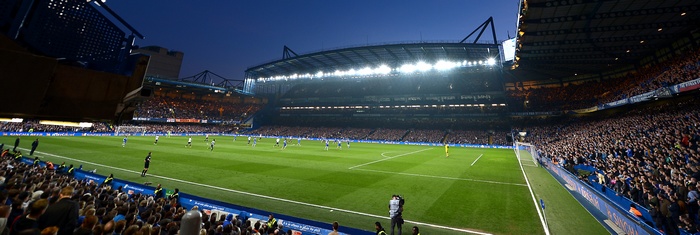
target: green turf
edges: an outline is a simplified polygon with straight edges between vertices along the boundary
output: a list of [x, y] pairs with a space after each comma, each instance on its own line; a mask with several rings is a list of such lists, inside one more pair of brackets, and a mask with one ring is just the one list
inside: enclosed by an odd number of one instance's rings
[[[380, 221], [388, 227], [388, 200], [392, 194], [400, 194], [406, 198], [404, 217], [406, 220], [497, 234], [542, 234], [543, 230], [520, 168], [512, 150], [494, 149], [450, 148], [450, 157], [446, 159], [443, 147], [369, 144], [353, 143], [350, 149], [337, 150], [333, 144], [328, 152], [320, 141], [302, 141], [302, 146], [294, 146], [296, 140], [285, 150], [273, 147], [274, 139], [261, 140], [254, 149], [242, 137], [234, 142], [232, 137], [218, 137], [215, 151], [209, 151], [203, 137], [193, 137], [193, 148], [185, 148], [186, 137], [161, 138], [157, 147], [153, 143], [153, 137], [130, 137], [126, 147], [121, 147], [121, 137], [41, 137], [37, 155], [44, 160], [81, 164], [87, 169], [98, 168], [98, 174], [114, 174], [116, 178], [137, 182], [150, 181], [163, 184], [167, 188], [180, 188], [183, 192], [245, 206], [325, 222], [339, 221], [341, 225], [372, 231], [374, 221]], [[544, 187], [536, 187], [539, 193], [572, 199], [561, 203], [566, 207], [578, 205], [555, 181], [539, 176]], [[300, 202], [337, 208], [359, 213], [332, 211], [310, 206], [181, 182], [186, 181]], [[144, 158], [149, 151], [154, 152], [148, 178], [139, 177]], [[465, 233], [420, 225], [423, 234], [461, 234]], [[34, 138], [23, 136], [20, 147], [28, 148]], [[562, 212], [591, 217], [584, 211], [578, 208]], [[67, 160], [45, 154], [43, 152], [81, 160], [89, 163]], [[14, 137], [2, 136], [0, 142], [14, 144]], [[125, 170], [120, 170], [94, 165], [98, 163]], [[566, 231], [568, 224], [564, 223], [558, 231]], [[407, 222], [404, 233], [410, 230], [411, 222]], [[174, 178], [182, 181], [169, 180], [155, 176]], [[375, 218], [364, 214], [378, 215], [386, 218]], [[550, 218], [550, 224], [558, 221]], [[483, 154], [473, 166], [474, 161]], [[582, 225], [593, 224], [588, 221]]]

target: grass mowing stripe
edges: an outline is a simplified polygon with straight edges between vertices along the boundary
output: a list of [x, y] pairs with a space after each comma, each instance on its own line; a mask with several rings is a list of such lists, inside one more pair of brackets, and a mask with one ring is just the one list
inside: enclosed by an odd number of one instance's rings
[[434, 148], [426, 148], [428, 149], [424, 149], [411, 152], [398, 155], [391, 157], [386, 158], [377, 160], [370, 162], [354, 166], [353, 166], [347, 169], [353, 169], [359, 167], [368, 165], [383, 161], [384, 161], [399, 157], [416, 153], [421, 152], [432, 149]]
[[483, 155], [484, 154], [480, 154], [477, 159], [474, 160], [474, 162], [472, 162], [470, 166], [473, 166]]
[[[526, 174], [521, 161], [518, 161], [520, 169], [521, 169], [523, 176], [524, 177], [528, 188], [530, 193], [533, 200], [534, 205], [544, 230], [544, 231], [546, 235], [550, 235], [550, 232], [548, 227], [545, 221], [541, 211], [540, 211], [538, 203]], [[514, 151], [518, 151], [516, 148]]]
[[[391, 219], [388, 217], [380, 216], [366, 213], [331, 207], [296, 201], [292, 200], [274, 197], [225, 188], [192, 182], [174, 178], [150, 174], [149, 177], [154, 177], [168, 180], [187, 184], [219, 190], [251, 196], [274, 200], [301, 205], [336, 211], [382, 219]], [[79, 162], [122, 171], [133, 173], [139, 173], [139, 172], [116, 167], [109, 166], [101, 164], [67, 157], [39, 151], [35, 151], [35, 154], [40, 155], [44, 155]], [[492, 234], [466, 229], [457, 228], [420, 222], [419, 221], [405, 220], [407, 222], [419, 225], [437, 228], [482, 235], [490, 235]], [[17, 149], [28, 150], [30, 149], [19, 147]], [[425, 150], [414, 151], [417, 152], [424, 151], [429, 149], [423, 149]], [[400, 157], [398, 155], [391, 158]], [[404, 155], [411, 154], [409, 153]]]
[[[339, 208], [386, 217], [387, 195], [400, 194], [407, 198], [409, 206], [404, 218], [443, 226], [496, 234], [545, 234], [537, 221], [537, 212], [533, 210], [527, 187], [382, 173], [348, 170], [349, 167], [381, 159], [381, 152], [386, 158], [431, 147], [421, 146], [358, 143], [349, 151], [322, 151], [324, 144], [316, 141], [282, 151], [272, 147], [275, 139], [258, 141], [258, 148], [252, 148], [244, 142], [233, 142], [223, 137], [215, 137], [220, 142], [214, 152], [206, 150], [207, 144], [198, 138], [191, 149], [183, 147], [186, 142], [186, 137], [162, 138], [157, 145], [153, 145], [153, 137], [130, 137], [127, 148], [121, 148], [121, 137], [42, 137], [40, 151], [134, 171], [142, 171], [144, 154], [152, 150], [155, 157], [152, 174], [177, 178], [193, 182], [335, 208]], [[525, 184], [512, 149], [455, 148], [455, 157], [445, 158], [440, 147], [360, 167], [366, 169]], [[159, 178], [151, 177], [148, 181], [160, 181], [171, 187], [178, 187], [184, 192], [195, 192], [198, 196], [277, 213], [320, 221], [339, 221], [349, 227], [372, 230], [376, 221], [384, 223], [388, 220], [307, 206], [203, 187]], [[117, 178], [135, 182], [144, 180], [136, 174], [85, 163], [83, 169], [95, 169], [108, 174], [111, 170]], [[419, 225], [428, 234], [456, 235], [467, 233]], [[469, 166], [480, 154], [487, 155], [477, 168]], [[0, 136], [0, 142], [12, 143], [16, 137]], [[43, 160], [60, 162], [64, 159], [43, 155]], [[534, 192], [536, 183], [526, 170]], [[31, 142], [23, 142], [21, 146], [28, 148]]]
[[480, 180], [476, 179], [460, 178], [450, 177], [438, 176], [430, 175], [418, 174], [399, 172], [383, 171], [379, 170], [361, 169], [351, 169], [354, 170], [373, 172], [380, 173], [395, 174], [413, 176], [422, 177], [435, 178], [453, 180], [467, 181], [476, 182], [486, 183], [497, 184], [509, 185], [520, 186], [526, 187], [528, 185], [515, 183], [501, 182], [496, 181]]

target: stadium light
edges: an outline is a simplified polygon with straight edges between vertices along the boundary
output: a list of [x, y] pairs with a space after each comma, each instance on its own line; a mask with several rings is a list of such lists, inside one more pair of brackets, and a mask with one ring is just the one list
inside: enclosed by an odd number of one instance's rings
[[433, 68], [433, 66], [422, 61], [421, 61], [417, 63], [416, 66], [419, 71], [424, 72], [429, 70]]
[[368, 75], [373, 74], [373, 70], [369, 67], [366, 67], [361, 69], [356, 73], [359, 75], [365, 76]]
[[383, 64], [373, 68], [369, 66], [362, 68], [343, 70], [336, 70], [333, 72], [327, 72], [319, 71], [314, 74], [307, 73], [303, 74], [277, 75], [269, 77], [263, 77], [257, 78], [263, 82], [286, 80], [290, 79], [307, 78], [311, 79], [315, 78], [357, 76], [383, 76], [390, 75], [394, 71], [406, 74], [420, 72], [427, 72], [433, 69], [438, 72], [447, 71], [460, 67], [469, 67], [481, 65], [495, 65], [495, 58], [488, 58], [490, 59], [478, 61], [469, 61], [465, 60], [461, 61], [456, 61], [440, 60], [433, 64], [422, 61], [415, 63], [407, 63], [393, 68]]
[[486, 65], [495, 65], [495, 59], [493, 58], [489, 58], [486, 63], [488, 64]]
[[23, 119], [21, 118], [0, 118], [0, 122], [8, 122], [19, 123], [23, 122]]
[[391, 72], [391, 68], [390, 68], [386, 65], [381, 65], [373, 71], [378, 74], [389, 74]]
[[440, 60], [433, 66], [436, 70], [441, 71], [445, 71], [450, 70], [458, 66], [457, 63], [455, 63], [447, 61]]
[[411, 64], [403, 64], [399, 69], [400, 72], [405, 73], [411, 73], [417, 70], [417, 67], [415, 65]]

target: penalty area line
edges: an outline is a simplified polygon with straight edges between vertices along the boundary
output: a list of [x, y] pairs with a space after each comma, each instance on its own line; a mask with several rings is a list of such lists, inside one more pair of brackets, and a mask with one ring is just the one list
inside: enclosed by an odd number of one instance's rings
[[470, 166], [473, 166], [483, 155], [484, 154], [480, 154], [476, 160], [472, 162]]
[[[380, 219], [390, 219], [392, 218], [377, 215], [354, 211], [344, 209], [325, 206], [302, 202], [286, 199], [269, 196], [247, 192], [198, 183], [158, 175], [150, 174], [149, 177], [153, 177], [202, 187], [234, 193], [278, 201], [294, 204], [318, 208], [327, 210], [331, 210], [364, 216]], [[37, 151], [35, 151], [35, 154], [39, 154], [74, 161], [117, 170], [133, 173], [140, 173], [135, 171], [106, 165], [87, 161], [72, 158], [49, 153]], [[420, 225], [449, 230], [482, 235], [490, 235], [492, 234], [466, 229], [456, 228], [439, 225], [420, 222], [416, 221], [406, 220], [408, 222]], [[18, 149], [28, 150], [30, 149], [18, 147]]]
[[527, 187], [527, 184], [512, 183], [495, 181], [483, 180], [474, 179], [462, 178], [450, 177], [440, 176], [428, 175], [418, 174], [399, 172], [383, 171], [379, 170], [361, 169], [352, 169], [355, 170], [380, 173], [394, 174], [412, 176], [421, 177], [434, 178], [443, 179], [454, 180], [467, 181], [496, 184], [509, 185]]
[[[364, 166], [392, 159], [403, 156], [416, 153], [421, 152], [432, 149], [433, 148], [428, 148], [420, 150], [419, 150], [407, 153], [401, 154], [391, 157], [389, 157], [362, 164], [350, 167], [347, 169], [353, 169], [355, 168]], [[384, 156], [383, 154], [382, 156]]]

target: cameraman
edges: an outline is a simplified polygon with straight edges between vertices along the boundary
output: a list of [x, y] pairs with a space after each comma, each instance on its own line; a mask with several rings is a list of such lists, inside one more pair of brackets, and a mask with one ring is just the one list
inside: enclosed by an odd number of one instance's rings
[[398, 228], [398, 234], [401, 235], [402, 233], [402, 228], [403, 220], [401, 214], [403, 209], [401, 204], [400, 203], [400, 196], [394, 194], [389, 202], [389, 212], [391, 220], [391, 235], [394, 235], [394, 227], [397, 226]]

